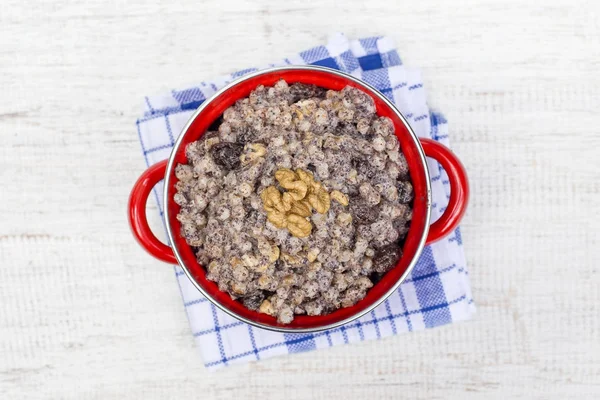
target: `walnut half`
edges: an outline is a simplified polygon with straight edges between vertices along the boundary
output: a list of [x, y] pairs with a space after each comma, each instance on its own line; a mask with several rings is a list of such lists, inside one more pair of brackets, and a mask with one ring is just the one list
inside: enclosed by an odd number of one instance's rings
[[274, 186], [269, 186], [260, 194], [263, 201], [263, 207], [267, 213], [267, 219], [277, 228], [282, 229], [286, 228], [293, 236], [301, 238], [309, 236], [312, 231], [312, 224], [306, 218], [311, 216], [313, 209], [321, 214], [327, 213], [331, 206], [332, 198], [344, 206], [348, 205], [348, 197], [335, 189], [330, 195], [321, 183], [314, 180], [314, 175], [310, 172], [299, 169], [295, 171], [287, 168], [281, 168], [275, 172], [275, 178], [283, 189], [287, 190], [283, 194]]
[[330, 194], [331, 199], [335, 200], [343, 206], [347, 206], [349, 203], [348, 197], [343, 193], [337, 190], [333, 190]]
[[259, 158], [264, 156], [267, 152], [266, 148], [263, 144], [259, 143], [251, 143], [245, 145], [242, 155], [240, 155], [240, 160], [243, 166], [253, 162]]
[[290, 213], [302, 216], [303, 217], [310, 217], [312, 213], [311, 206], [307, 203], [303, 201], [296, 201], [291, 204]]
[[331, 205], [330, 200], [330, 195], [325, 190], [321, 189], [316, 193], [310, 194], [308, 198], [309, 202], [314, 209], [319, 213], [323, 214], [327, 213]]
[[267, 219], [276, 227], [280, 229], [286, 228], [288, 224], [287, 221], [287, 215], [284, 213], [277, 210], [272, 210], [267, 213]]
[[288, 192], [294, 200], [299, 201], [303, 199], [306, 195], [308, 191], [308, 187], [304, 182], [300, 181], [287, 181], [281, 186], [288, 190]]
[[275, 172], [275, 177], [281, 186], [288, 191], [293, 199], [297, 201], [302, 200], [306, 195], [308, 191], [308, 187], [306, 183], [302, 181], [299, 177], [295, 172], [291, 170], [286, 168], [282, 168]]
[[270, 186], [264, 190], [261, 194], [261, 198], [263, 201], [263, 206], [266, 211], [269, 212], [276, 210], [282, 213], [289, 211], [291, 207], [291, 204], [283, 202], [282, 195], [276, 187]]
[[287, 217], [287, 227], [292, 235], [301, 238], [308, 237], [312, 231], [312, 224], [305, 218], [301, 216], [294, 214], [289, 214]]

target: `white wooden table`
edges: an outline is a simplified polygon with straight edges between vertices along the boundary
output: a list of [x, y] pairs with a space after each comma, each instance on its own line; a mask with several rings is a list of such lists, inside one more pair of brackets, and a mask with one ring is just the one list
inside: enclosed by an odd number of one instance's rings
[[[597, 1], [546, 0], [543, 6], [522, 0], [413, 1], [402, 6], [393, 1], [322, 0], [312, 5], [305, 0], [279, 2], [206, 0], [200, 4], [178, 0], [139, 1], [63, 0], [33, 2], [1, 0], [0, 17], [0, 399], [251, 399], [409, 398], [414, 399], [598, 399], [600, 395], [600, 123], [600, 7]], [[132, 184], [144, 168], [134, 125], [143, 95], [269, 61], [319, 43], [336, 30], [352, 37], [384, 33], [395, 38], [404, 63], [422, 68], [432, 105], [444, 111], [451, 124], [453, 147], [469, 169], [473, 199], [462, 228], [478, 315], [470, 322], [363, 344], [269, 360], [207, 374], [193, 343], [172, 269], [149, 257], [133, 240], [126, 223], [126, 201]]]

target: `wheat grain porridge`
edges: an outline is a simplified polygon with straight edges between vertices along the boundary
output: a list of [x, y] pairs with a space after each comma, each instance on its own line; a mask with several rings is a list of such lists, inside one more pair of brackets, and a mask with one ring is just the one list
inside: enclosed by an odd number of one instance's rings
[[199, 263], [206, 266], [208, 279], [217, 283], [219, 288], [251, 309], [277, 317], [280, 323], [289, 324], [296, 314], [322, 315], [357, 303], [382, 275], [395, 266], [402, 253], [401, 248], [411, 220], [413, 192], [406, 161], [401, 151], [390, 120], [376, 115], [373, 99], [360, 90], [348, 86], [339, 92], [297, 83], [290, 85], [281, 80], [272, 87], [259, 86], [250, 95], [226, 110], [223, 115], [201, 139], [188, 145], [186, 149], [188, 164], [177, 164], [175, 172], [177, 178], [175, 202], [182, 207], [177, 217], [181, 224], [181, 234], [195, 250]]

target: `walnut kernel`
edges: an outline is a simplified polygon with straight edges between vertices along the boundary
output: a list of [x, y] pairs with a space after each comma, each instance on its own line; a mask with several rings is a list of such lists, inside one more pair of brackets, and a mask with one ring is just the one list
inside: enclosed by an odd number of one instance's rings
[[317, 212], [322, 214], [327, 213], [330, 207], [330, 196], [325, 190], [321, 190], [316, 193], [310, 194], [308, 198], [311, 205]]
[[244, 150], [241, 156], [240, 155], [240, 160], [243, 165], [246, 165], [264, 156], [267, 152], [266, 148], [263, 144], [259, 143], [253, 143], [244, 145]]
[[297, 237], [301, 238], [309, 236], [312, 230], [312, 224], [305, 218], [301, 216], [295, 214], [291, 214], [287, 216], [287, 227], [291, 234]]
[[330, 194], [331, 199], [335, 200], [339, 203], [344, 206], [347, 206], [349, 202], [348, 197], [343, 193], [337, 190], [333, 190]]

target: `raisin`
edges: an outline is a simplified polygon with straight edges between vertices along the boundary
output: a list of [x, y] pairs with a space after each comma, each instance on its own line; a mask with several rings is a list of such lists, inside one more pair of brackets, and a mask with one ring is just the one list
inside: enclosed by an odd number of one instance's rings
[[210, 151], [213, 159], [215, 163], [229, 170], [235, 169], [239, 166], [240, 162], [240, 156], [243, 150], [243, 145], [238, 143], [222, 142], [213, 145]]
[[373, 259], [373, 266], [374, 270], [378, 273], [385, 273], [393, 268], [401, 257], [403, 252], [397, 243], [392, 243], [377, 250]]
[[243, 297], [242, 302], [244, 306], [251, 310], [258, 310], [261, 304], [265, 298], [265, 295], [261, 292], [257, 293], [255, 293], [249, 296]]
[[221, 115], [210, 125], [209, 130], [210, 131], [214, 131], [216, 132], [223, 121], [223, 116]]
[[295, 83], [290, 86], [290, 102], [294, 103], [301, 100], [312, 98], [324, 98], [326, 90], [322, 88], [318, 87], [314, 85], [310, 85], [299, 83]]
[[397, 183], [398, 193], [398, 201], [403, 204], [404, 204], [408, 203], [412, 201], [414, 197], [414, 193], [412, 184], [408, 181], [401, 181]]
[[352, 196], [349, 200], [349, 206], [350, 212], [353, 217], [353, 221], [359, 224], [370, 224], [376, 221], [379, 214], [379, 208], [371, 206], [365, 202], [363, 198], [359, 196]]
[[369, 275], [369, 279], [371, 280], [374, 285], [381, 281], [384, 275], [385, 274], [379, 273], [374, 273]]

